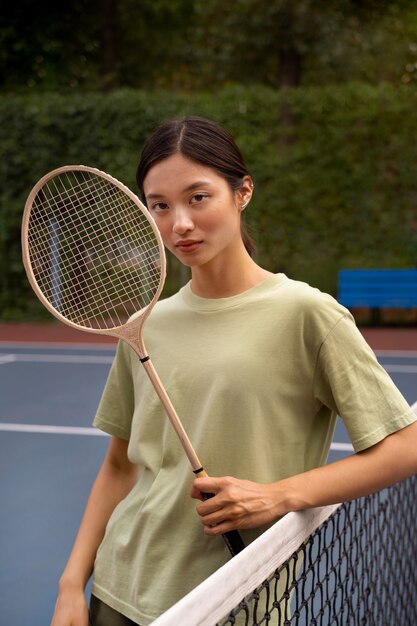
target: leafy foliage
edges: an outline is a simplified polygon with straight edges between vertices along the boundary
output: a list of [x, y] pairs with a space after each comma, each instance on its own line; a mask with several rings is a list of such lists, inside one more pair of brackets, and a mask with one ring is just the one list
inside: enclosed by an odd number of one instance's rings
[[417, 77], [417, 9], [414, 0], [299, 0], [233, 0], [140, 0], [65, 0], [54, 4], [47, 0], [21, 0], [11, 4], [0, 16], [0, 86], [3, 90], [16, 91], [29, 88], [35, 90], [112, 90], [122, 88], [185, 90], [217, 88], [234, 83], [249, 85], [260, 84], [274, 87], [304, 85], [320, 85], [356, 80], [378, 83], [385, 81], [397, 84], [413, 82]]
[[[272, 270], [284, 270], [292, 277], [301, 279], [332, 293], [336, 292], [337, 269], [344, 267], [415, 267], [417, 262], [417, 179], [415, 175], [417, 120], [415, 113], [417, 94], [409, 87], [398, 89], [387, 85], [376, 87], [358, 83], [334, 87], [275, 90], [267, 87], [227, 87], [215, 95], [199, 93], [187, 97], [162, 91], [147, 93], [135, 90], [119, 90], [104, 96], [98, 93], [20, 95], [0, 97], [0, 148], [5, 157], [0, 163], [0, 260], [1, 266], [0, 317], [10, 319], [43, 314], [30, 290], [22, 265], [20, 247], [20, 223], [25, 200], [31, 188], [44, 173], [61, 165], [82, 163], [104, 169], [135, 191], [135, 170], [141, 146], [149, 133], [161, 120], [188, 113], [205, 115], [225, 125], [234, 135], [244, 153], [255, 180], [255, 195], [246, 213], [259, 247], [259, 261]], [[167, 294], [177, 287], [181, 277], [178, 267], [171, 259]], [[278, 112], [289, 111], [284, 124]]]

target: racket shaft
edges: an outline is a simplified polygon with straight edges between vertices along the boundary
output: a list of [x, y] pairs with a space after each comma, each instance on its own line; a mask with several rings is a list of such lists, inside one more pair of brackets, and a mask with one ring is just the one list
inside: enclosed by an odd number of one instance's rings
[[[190, 462], [192, 468], [195, 474], [201, 477], [207, 477], [207, 473], [204, 471], [200, 461], [170, 400], [161, 382], [157, 373], [149, 359], [142, 363], [168, 416], [173, 427]], [[234, 556], [238, 553], [243, 550], [245, 546], [238, 531], [230, 531], [222, 535], [225, 542], [232, 556]], [[214, 494], [203, 493], [202, 495], [204, 500], [213, 497]]]
[[174, 408], [167, 393], [166, 392], [150, 360], [142, 362], [144, 367], [167, 414], [184, 450], [190, 462], [192, 468], [194, 472], [198, 472], [202, 469], [202, 465]]

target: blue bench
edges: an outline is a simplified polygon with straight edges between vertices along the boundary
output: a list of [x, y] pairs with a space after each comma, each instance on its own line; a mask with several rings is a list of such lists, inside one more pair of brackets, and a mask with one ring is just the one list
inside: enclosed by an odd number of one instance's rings
[[340, 303], [348, 308], [357, 308], [368, 307], [373, 309], [390, 308], [412, 308], [417, 307], [417, 269], [353, 269], [339, 271], [338, 294], [338, 299]]

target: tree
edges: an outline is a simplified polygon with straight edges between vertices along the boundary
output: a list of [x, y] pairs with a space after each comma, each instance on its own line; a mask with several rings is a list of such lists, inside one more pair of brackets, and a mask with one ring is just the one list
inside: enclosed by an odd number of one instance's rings
[[4, 90], [31, 88], [42, 89], [112, 89], [129, 86], [146, 88], [160, 85], [173, 87], [177, 82], [190, 53], [185, 34], [194, 14], [192, 0], [89, 0], [69, 0], [58, 3], [47, 0], [22, 0], [8, 5], [8, 10], [0, 15], [0, 87]]
[[[351, 54], [362, 61], [375, 63], [372, 50], [377, 47], [381, 53], [381, 46], [375, 43], [387, 36], [390, 41], [390, 54], [394, 44], [405, 56], [408, 44], [400, 39], [401, 25], [409, 23], [408, 11], [416, 15], [415, 3], [410, 0], [328, 0], [324, 2], [313, 0], [237, 0], [232, 3], [226, 3], [221, 0], [196, 0], [200, 40], [205, 42], [205, 46], [199, 45], [197, 50], [201, 64], [220, 70], [222, 79], [243, 83], [257, 82], [276, 87], [299, 86], [307, 73], [312, 82], [322, 82], [320, 74], [326, 68], [328, 79], [338, 82], [342, 76], [348, 79], [343, 69]], [[417, 38], [416, 19], [409, 36]], [[348, 62], [359, 78], [358, 67]]]
[[98, 79], [95, 63], [99, 51], [98, 10], [98, 0], [86, 3], [81, 0], [75, 0], [59, 3], [54, 3], [47, 0], [21, 0], [20, 2], [8, 3], [7, 10], [3, 11], [0, 17], [0, 84], [2, 89], [31, 88], [55, 89], [59, 87], [79, 87], [85, 84], [97, 87]]
[[417, 9], [413, 0], [266, 0], [140, 0], [63, 0], [60, 4], [47, 0], [21, 0], [9, 5], [0, 16], [0, 88], [8, 91], [32, 88], [38, 90], [84, 89], [93, 90], [112, 90], [122, 87], [149, 89], [160, 88], [171, 90], [214, 89], [229, 83], [262, 84], [276, 88], [292, 86], [361, 80], [369, 82], [412, 82], [417, 72]]

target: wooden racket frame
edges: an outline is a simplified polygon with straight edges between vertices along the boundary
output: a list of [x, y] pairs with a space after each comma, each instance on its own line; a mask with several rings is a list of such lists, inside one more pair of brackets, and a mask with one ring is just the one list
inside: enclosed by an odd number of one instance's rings
[[[36, 184], [30, 192], [25, 205], [22, 221], [21, 239], [23, 263], [31, 286], [35, 293], [46, 309], [60, 321], [75, 329], [93, 333], [113, 336], [128, 343], [138, 356], [162, 404], [195, 474], [200, 477], [208, 477], [201, 463], [165, 389], [146, 351], [143, 336], [144, 323], [161, 294], [164, 285], [166, 273], [166, 259], [163, 241], [153, 217], [137, 196], [125, 185], [110, 175], [96, 168], [82, 165], [74, 165], [57, 168], [44, 175]], [[31, 265], [28, 242], [29, 221], [34, 200], [41, 188], [50, 180], [59, 175], [74, 171], [87, 172], [98, 176], [116, 186], [130, 198], [142, 212], [150, 223], [158, 243], [161, 265], [160, 263], [161, 276], [159, 285], [150, 303], [140, 311], [132, 316], [125, 324], [108, 329], [100, 329], [87, 327], [77, 324], [66, 318], [56, 310], [46, 298], [38, 285]], [[243, 549], [244, 545], [237, 530], [223, 534], [223, 538], [230, 552], [233, 556]], [[205, 500], [214, 494], [202, 494]]]
[[[96, 168], [80, 165], [75, 166], [65, 166], [55, 169], [42, 177], [32, 189], [26, 201], [22, 221], [22, 249], [23, 263], [31, 286], [35, 293], [46, 309], [60, 321], [73, 328], [93, 333], [113, 336], [126, 342], [130, 345], [139, 357], [181, 443], [194, 472], [201, 476], [206, 475], [177, 414], [147, 353], [143, 336], [144, 323], [161, 294], [164, 285], [166, 273], [166, 258], [162, 239], [153, 217], [137, 196], [125, 185], [110, 175]], [[141, 311], [136, 314], [124, 324], [107, 329], [101, 329], [91, 328], [79, 325], [66, 318], [55, 309], [44, 295], [38, 284], [32, 269], [29, 252], [28, 237], [30, 215], [35, 197], [46, 183], [57, 176], [73, 171], [86, 172], [99, 176], [117, 187], [128, 196], [135, 203], [145, 216], [151, 225], [158, 243], [160, 258], [161, 279], [156, 292], [151, 302]]]

